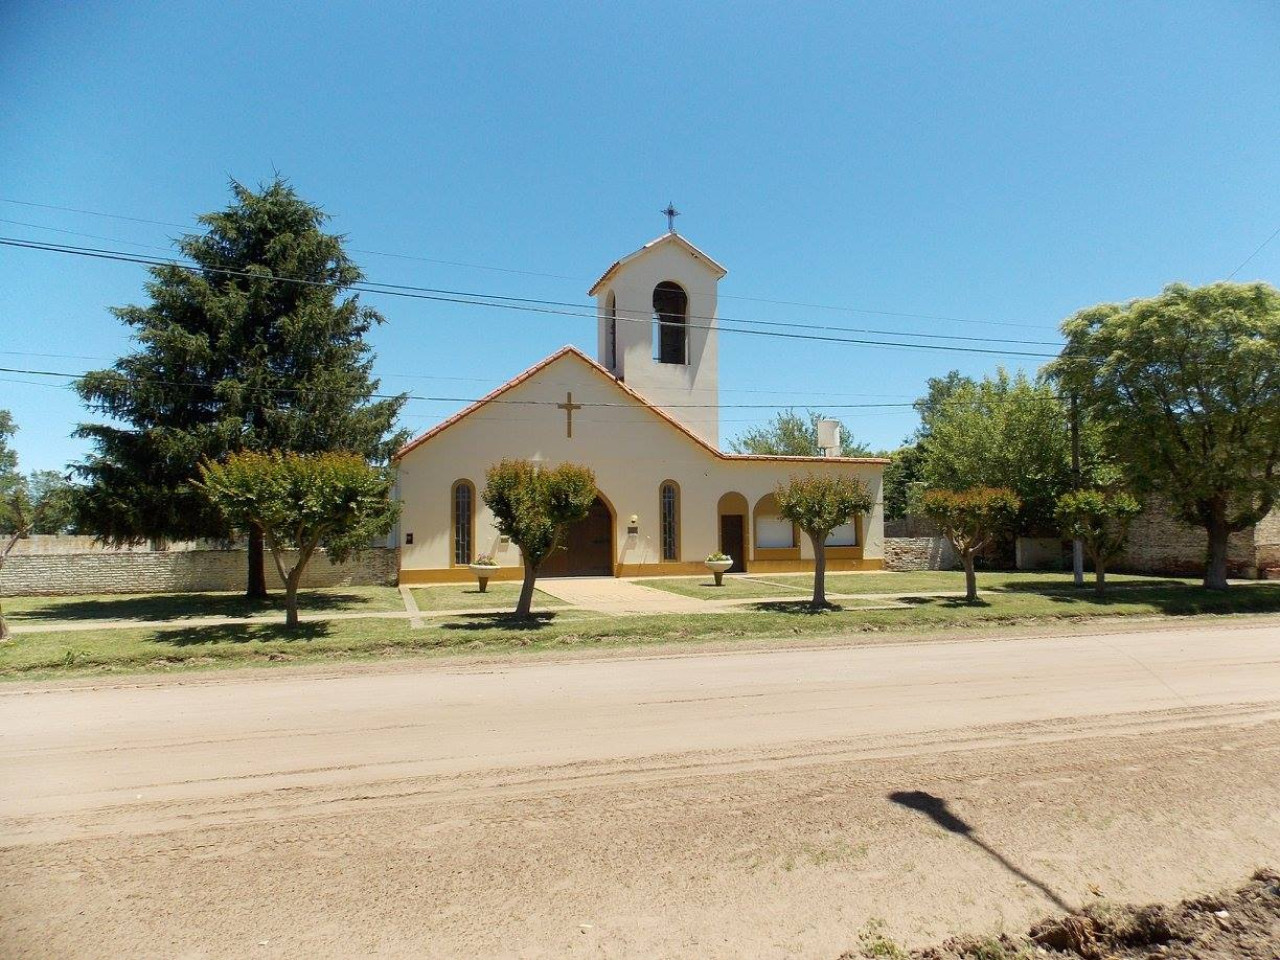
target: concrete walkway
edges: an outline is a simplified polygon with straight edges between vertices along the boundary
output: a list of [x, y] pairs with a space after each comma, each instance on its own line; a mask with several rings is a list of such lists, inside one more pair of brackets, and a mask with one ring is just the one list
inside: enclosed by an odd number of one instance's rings
[[671, 614], [708, 612], [708, 605], [705, 601], [643, 586], [635, 581], [610, 577], [590, 577], [538, 579], [538, 588], [547, 594], [573, 607], [608, 614]]

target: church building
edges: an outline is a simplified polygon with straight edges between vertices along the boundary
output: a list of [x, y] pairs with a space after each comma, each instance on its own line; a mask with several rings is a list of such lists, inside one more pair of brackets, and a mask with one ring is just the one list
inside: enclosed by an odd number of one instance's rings
[[395, 456], [401, 505], [401, 584], [471, 580], [469, 565], [478, 555], [491, 555], [501, 567], [494, 579], [518, 579], [521, 575], [520, 550], [499, 534], [481, 498], [487, 468], [504, 458], [525, 458], [550, 465], [572, 461], [593, 469], [600, 493], [588, 517], [569, 529], [565, 545], [542, 565], [542, 576], [635, 576], [705, 574], [704, 558], [717, 551], [733, 557], [733, 572], [774, 573], [813, 570], [812, 548], [806, 537], [779, 516], [773, 490], [791, 476], [808, 473], [843, 474], [860, 479], [876, 501], [873, 510], [832, 533], [827, 550], [828, 570], [880, 569], [883, 565], [882, 458], [747, 456], [720, 450], [717, 289], [727, 270], [673, 230], [610, 265], [588, 293], [598, 302], [597, 354], [594, 359], [572, 345], [564, 347], [404, 446]]

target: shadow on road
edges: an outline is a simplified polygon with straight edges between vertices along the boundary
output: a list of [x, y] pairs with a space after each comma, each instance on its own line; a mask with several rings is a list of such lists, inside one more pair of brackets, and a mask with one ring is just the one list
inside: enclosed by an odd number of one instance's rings
[[947, 801], [923, 791], [898, 791], [888, 795], [888, 799], [895, 804], [925, 815], [947, 832], [961, 836], [986, 854], [1011, 873], [1037, 889], [1058, 908], [1066, 912], [1073, 910], [1055, 891], [1011, 862], [976, 835], [972, 826], [949, 810]]

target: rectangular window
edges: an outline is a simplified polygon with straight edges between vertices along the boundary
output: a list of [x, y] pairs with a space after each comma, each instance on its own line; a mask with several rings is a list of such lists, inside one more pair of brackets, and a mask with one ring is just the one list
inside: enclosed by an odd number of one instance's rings
[[781, 548], [791, 548], [795, 546], [792, 523], [778, 516], [760, 516], [756, 523], [756, 546], [760, 548], [772, 549]]
[[856, 522], [851, 522], [836, 528], [831, 532], [825, 542], [827, 546], [847, 546], [852, 547], [857, 546], [857, 531]]

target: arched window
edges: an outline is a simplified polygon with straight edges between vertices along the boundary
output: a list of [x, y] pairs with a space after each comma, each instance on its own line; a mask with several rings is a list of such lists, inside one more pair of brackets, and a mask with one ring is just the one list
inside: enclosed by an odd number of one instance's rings
[[611, 291], [607, 297], [606, 318], [605, 366], [612, 371], [616, 370], [617, 364], [617, 317], [616, 294]]
[[655, 360], [662, 363], [687, 364], [687, 294], [678, 284], [665, 280], [655, 287], [653, 298], [655, 337]]
[[673, 481], [664, 481], [660, 488], [660, 529], [662, 556], [662, 561], [675, 561], [679, 559], [679, 486]]
[[452, 487], [452, 563], [457, 566], [465, 566], [473, 561], [475, 498], [474, 485], [468, 480], [459, 480]]

